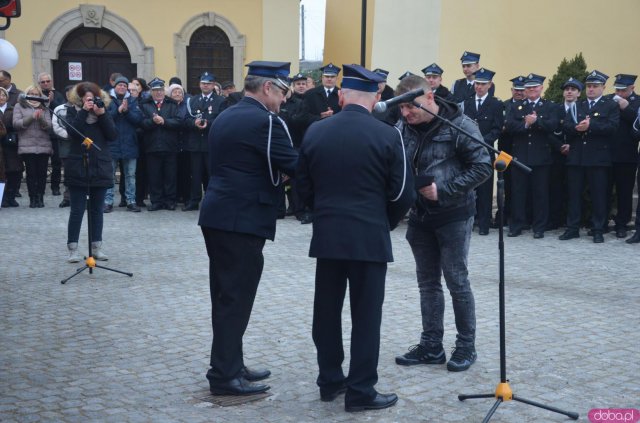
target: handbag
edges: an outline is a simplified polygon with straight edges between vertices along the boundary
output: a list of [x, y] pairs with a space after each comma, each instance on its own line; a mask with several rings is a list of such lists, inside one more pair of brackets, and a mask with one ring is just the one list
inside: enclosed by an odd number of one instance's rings
[[5, 146], [10, 146], [17, 147], [18, 143], [18, 134], [15, 132], [9, 132], [11, 133], [7, 133], [3, 139], [3, 144], [7, 145]]

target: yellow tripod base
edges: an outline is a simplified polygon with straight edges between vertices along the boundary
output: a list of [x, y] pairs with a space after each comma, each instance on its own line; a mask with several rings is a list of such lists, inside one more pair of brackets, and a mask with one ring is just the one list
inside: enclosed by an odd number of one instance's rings
[[503, 383], [499, 383], [496, 388], [495, 393], [495, 397], [498, 399], [502, 399], [502, 401], [510, 401], [513, 399], [513, 395], [512, 390], [509, 385], [509, 384], [505, 382]]

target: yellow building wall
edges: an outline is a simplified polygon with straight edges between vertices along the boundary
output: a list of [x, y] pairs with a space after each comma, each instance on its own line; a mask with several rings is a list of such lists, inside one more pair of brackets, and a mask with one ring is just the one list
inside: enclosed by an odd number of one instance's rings
[[[66, 0], [22, 0], [22, 17], [11, 20], [11, 27], [4, 32], [4, 37], [16, 47], [20, 56], [18, 65], [9, 71], [18, 87], [25, 87], [32, 83], [33, 73], [31, 59], [31, 41], [40, 41], [45, 30], [52, 21], [70, 9], [77, 9], [80, 4], [105, 5], [105, 10], [119, 16], [136, 28], [146, 45], [154, 48], [155, 74], [166, 79], [176, 74], [176, 63], [174, 48], [174, 34], [178, 33], [184, 24], [194, 16], [207, 12], [213, 12], [226, 18], [246, 37], [245, 62], [256, 60], [283, 60], [298, 64], [299, 28], [299, 0], [186, 0], [178, 3], [154, 0], [112, 0], [90, 1]], [[279, 52], [277, 58], [268, 55], [275, 55], [275, 51]]]
[[[496, 95], [502, 98], [510, 97], [510, 79], [520, 74], [537, 73], [551, 78], [563, 58], [571, 59], [579, 52], [583, 53], [589, 69], [597, 69], [613, 77], [617, 73], [640, 74], [640, 55], [635, 53], [640, 39], [640, 26], [636, 23], [640, 12], [640, 0], [618, 0], [605, 7], [599, 0], [538, 0], [534, 2], [521, 0], [368, 0], [370, 10], [375, 8], [373, 35], [367, 58], [368, 66], [390, 69], [389, 82], [394, 88], [398, 77], [407, 70], [421, 75], [420, 69], [436, 61], [444, 70], [443, 83], [448, 87], [457, 79], [463, 77], [459, 59], [464, 50], [481, 53], [481, 65], [495, 71]], [[325, 61], [345, 63], [359, 59], [360, 37], [360, 0], [327, 0], [325, 48]], [[606, 91], [611, 92], [611, 80]]]

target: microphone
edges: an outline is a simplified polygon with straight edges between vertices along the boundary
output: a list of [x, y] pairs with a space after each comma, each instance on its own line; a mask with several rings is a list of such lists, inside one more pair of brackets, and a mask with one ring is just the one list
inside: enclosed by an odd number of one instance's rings
[[374, 107], [374, 111], [379, 113], [383, 113], [390, 107], [400, 103], [407, 103], [412, 101], [416, 98], [424, 94], [424, 88], [419, 88], [410, 91], [401, 95], [397, 96], [385, 101], [377, 102]]
[[32, 96], [22, 93], [19, 95], [19, 99], [23, 99], [29, 101], [34, 101], [42, 103], [48, 102], [50, 98], [46, 97]]

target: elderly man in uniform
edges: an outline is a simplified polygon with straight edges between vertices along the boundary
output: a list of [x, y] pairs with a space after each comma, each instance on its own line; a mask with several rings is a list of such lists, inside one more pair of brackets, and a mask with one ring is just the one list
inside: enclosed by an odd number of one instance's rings
[[448, 371], [465, 371], [476, 361], [475, 339], [476, 335], [475, 302], [468, 275], [467, 262], [475, 209], [475, 188], [490, 177], [492, 170], [490, 157], [485, 147], [436, 118], [429, 112], [447, 119], [481, 139], [481, 135], [476, 124], [460, 110], [458, 106], [435, 97], [424, 78], [408, 75], [397, 87], [396, 94], [400, 95], [421, 87], [426, 93], [414, 100], [428, 111], [403, 102], [400, 107], [404, 119], [397, 123], [407, 146], [407, 156], [411, 161], [416, 178], [417, 199], [410, 212], [406, 237], [411, 247], [415, 261], [422, 319], [422, 330], [419, 343], [411, 348], [404, 355], [395, 357], [398, 365], [442, 364], [447, 361], [443, 345], [445, 300], [441, 280], [443, 275], [452, 300], [457, 332], [455, 348], [447, 365]]
[[603, 96], [608, 75], [594, 69], [587, 77], [585, 82], [587, 99], [577, 103], [575, 115], [567, 114], [563, 123], [563, 129], [567, 137], [568, 145], [562, 147], [567, 153], [568, 206], [567, 229], [558, 239], [567, 240], [579, 237], [582, 206], [582, 196], [585, 182], [587, 182], [592, 203], [592, 234], [594, 243], [604, 243], [603, 233], [607, 222], [608, 178], [612, 162], [611, 149], [611, 138], [619, 126], [620, 114], [619, 107], [613, 99]]
[[442, 79], [443, 69], [435, 63], [433, 63], [428, 66], [422, 69], [424, 76], [435, 95], [436, 95], [446, 100], [451, 100], [452, 96], [451, 92], [442, 84]]
[[524, 83], [527, 99], [512, 108], [506, 118], [506, 129], [513, 137], [513, 154], [518, 160], [532, 168], [531, 175], [515, 169], [511, 172], [512, 184], [512, 196], [510, 228], [508, 236], [515, 237], [520, 236], [527, 223], [527, 200], [531, 192], [532, 206], [532, 222], [533, 238], [542, 239], [547, 226], [549, 213], [549, 177], [552, 158], [551, 153], [552, 149], [560, 150], [561, 143], [552, 135], [558, 126], [559, 122], [556, 105], [552, 102], [541, 98], [545, 77], [530, 73]]
[[[485, 142], [493, 147], [501, 132], [504, 118], [503, 113], [503, 105], [501, 101], [489, 94], [495, 72], [482, 68], [475, 72], [475, 79], [474, 88], [476, 95], [466, 100], [463, 104], [463, 109], [464, 113], [476, 122]], [[480, 235], [488, 235], [492, 216], [493, 192], [494, 181], [492, 176], [476, 188], [476, 222]], [[493, 156], [492, 152], [488, 150], [488, 153]]]
[[640, 104], [640, 98], [634, 91], [634, 85], [637, 75], [617, 74], [614, 84], [615, 94], [611, 97], [619, 105], [620, 119], [620, 124], [612, 139], [612, 177], [610, 181], [610, 193], [615, 188], [617, 199], [617, 210], [615, 218], [615, 224], [616, 238], [627, 238], [627, 224], [631, 221], [632, 213], [632, 203], [638, 157], [638, 138], [633, 133], [632, 126], [636, 118]]
[[[480, 54], [467, 51], [464, 51], [460, 59], [463, 73], [465, 77], [455, 81], [451, 89], [452, 101], [459, 103], [476, 94], [473, 87], [475, 77], [474, 74], [480, 67], [479, 63], [480, 59]], [[495, 91], [495, 86], [492, 86], [490, 90], [489, 94], [493, 96]]]
[[190, 153], [190, 195], [189, 200], [182, 209], [182, 211], [191, 211], [198, 210], [203, 191], [206, 191], [208, 181], [210, 173], [209, 165], [207, 136], [212, 123], [217, 116], [220, 105], [225, 98], [214, 93], [215, 76], [211, 73], [205, 71], [200, 78], [200, 85], [201, 94], [192, 96], [187, 100], [187, 114], [184, 120], [184, 124], [188, 132], [187, 149]]
[[237, 104], [221, 113], [214, 122], [208, 136], [211, 175], [201, 207], [199, 221], [208, 253], [210, 266], [210, 288], [213, 336], [210, 365], [207, 375], [211, 392], [215, 395], [244, 395], [260, 393], [269, 389], [269, 385], [252, 383], [268, 377], [271, 372], [250, 370], [244, 363], [242, 338], [247, 327], [264, 264], [263, 249], [266, 239], [274, 240], [276, 226], [277, 204], [283, 172], [290, 175], [295, 171], [298, 156], [287, 133], [286, 125], [277, 115], [289, 89], [289, 73], [290, 63], [259, 61], [248, 63], [249, 70], [244, 82], [245, 95]]
[[[317, 381], [322, 401], [331, 401], [345, 391], [345, 410], [352, 411], [387, 408], [395, 404], [398, 398], [395, 394], [381, 394], [376, 391], [381, 322], [387, 262], [393, 261], [389, 231], [395, 227], [411, 205], [414, 195], [410, 166], [406, 162], [402, 140], [398, 131], [374, 118], [370, 113], [379, 98], [377, 91], [381, 76], [358, 65], [344, 65], [344, 75], [340, 97], [342, 112], [334, 118], [315, 123], [308, 129], [301, 147], [297, 176], [301, 197], [314, 208], [313, 233], [309, 256], [317, 258], [313, 326], [313, 338], [317, 349], [319, 369]], [[348, 280], [352, 320], [351, 359], [347, 378], [343, 374], [342, 309]]]

